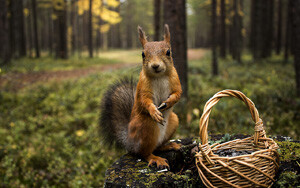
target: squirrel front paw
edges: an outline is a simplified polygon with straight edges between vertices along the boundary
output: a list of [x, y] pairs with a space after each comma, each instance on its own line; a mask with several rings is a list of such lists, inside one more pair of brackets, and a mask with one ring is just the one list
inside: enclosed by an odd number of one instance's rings
[[155, 105], [154, 104], [150, 110], [149, 109], [150, 116], [151, 114], [152, 119], [161, 124], [163, 124], [164, 119], [163, 118], [163, 114], [157, 109]]

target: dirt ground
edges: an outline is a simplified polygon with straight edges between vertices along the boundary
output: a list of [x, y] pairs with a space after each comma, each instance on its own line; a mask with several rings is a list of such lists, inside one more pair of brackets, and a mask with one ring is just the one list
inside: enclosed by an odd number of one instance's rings
[[[5, 85], [9, 87], [4, 87], [7, 89], [16, 91], [32, 84], [37, 83], [44, 83], [50, 81], [61, 81], [61, 80], [77, 78], [86, 76], [104, 71], [115, 70], [128, 67], [132, 67], [138, 65], [138, 63], [121, 63], [117, 64], [105, 65], [92, 66], [90, 67], [71, 70], [57, 71], [45, 71], [26, 73], [8, 73], [0, 76], [0, 91]], [[188, 49], [188, 60], [200, 60], [207, 52], [207, 50], [201, 49]], [[123, 59], [116, 59], [121, 61]]]
[[189, 49], [188, 52], [188, 60], [199, 60], [203, 58], [208, 51], [209, 50], [201, 49]]
[[6, 85], [8, 85], [7, 89], [16, 91], [32, 84], [37, 83], [44, 83], [50, 81], [61, 81], [61, 80], [77, 78], [86, 76], [100, 72], [105, 71], [118, 69], [132, 66], [133, 65], [123, 64], [111, 64], [113, 65], [93, 66], [91, 67], [78, 69], [61, 71], [48, 71], [50, 72], [45, 71], [28, 73], [9, 73], [2, 76], [0, 76], [0, 89], [1, 91], [1, 86]]

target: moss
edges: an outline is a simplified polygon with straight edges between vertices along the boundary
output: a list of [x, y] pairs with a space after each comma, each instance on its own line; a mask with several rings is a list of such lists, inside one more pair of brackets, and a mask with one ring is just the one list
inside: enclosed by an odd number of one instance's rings
[[299, 186], [300, 182], [300, 175], [295, 172], [293, 172], [287, 171], [289, 172], [285, 172], [280, 175], [279, 179], [276, 183], [276, 186], [281, 188], [285, 188], [289, 187], [290, 188]]
[[[137, 156], [127, 154], [122, 157], [109, 168], [106, 173], [106, 179], [105, 186], [108, 187], [124, 186], [143, 187], [163, 187], [194, 187], [199, 184], [199, 180], [198, 176], [193, 176], [193, 173], [179, 173], [179, 169], [183, 170], [182, 164], [185, 164], [186, 157], [191, 157], [190, 151], [192, 146], [193, 148], [195, 144], [191, 144], [192, 140], [190, 138], [189, 145], [183, 146], [180, 151], [171, 151], [159, 153], [156, 154], [162, 157], [168, 159], [172, 171], [161, 171], [154, 167], [147, 167], [148, 163]], [[172, 164], [177, 163], [179, 164]]]
[[283, 161], [299, 160], [300, 156], [300, 143], [294, 142], [284, 141], [282, 142], [277, 142], [279, 146], [280, 149], [279, 150], [280, 160]]
[[180, 186], [192, 184], [196, 181], [187, 175], [180, 175], [169, 171], [167, 172], [160, 172], [156, 170], [158, 169], [148, 167], [146, 161], [140, 161], [135, 164], [136, 158], [130, 155], [125, 155], [123, 159], [119, 163], [114, 163], [123, 167], [119, 168], [115, 165], [108, 169], [107, 172], [106, 186], [109, 181], [115, 185], [138, 186], [143, 186], [148, 187], [152, 185], [171, 182], [176, 185], [180, 185]]

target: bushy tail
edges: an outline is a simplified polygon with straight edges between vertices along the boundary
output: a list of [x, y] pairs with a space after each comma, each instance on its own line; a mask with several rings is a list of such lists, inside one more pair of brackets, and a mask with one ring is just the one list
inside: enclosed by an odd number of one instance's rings
[[131, 78], [125, 78], [118, 81], [109, 87], [102, 100], [100, 108], [101, 112], [100, 119], [100, 132], [104, 142], [109, 146], [112, 146], [115, 142], [117, 147], [125, 147], [127, 136], [128, 125], [130, 120], [131, 111], [134, 103], [134, 99], [136, 88], [136, 82]]

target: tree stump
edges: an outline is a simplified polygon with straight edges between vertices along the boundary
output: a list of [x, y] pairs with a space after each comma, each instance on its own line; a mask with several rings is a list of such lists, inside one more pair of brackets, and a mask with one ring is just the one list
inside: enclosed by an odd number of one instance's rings
[[[187, 138], [187, 139], [178, 140], [174, 141], [183, 145], [181, 150], [175, 151], [168, 151], [162, 152], [156, 151], [154, 154], [167, 159], [170, 166], [170, 170], [164, 169], [162, 170], [155, 167], [148, 167], [148, 162], [138, 156], [130, 154], [126, 154], [114, 163], [111, 167], [107, 169], [106, 174], [105, 187], [182, 187], [205, 187], [202, 183], [195, 166], [195, 160], [192, 154], [197, 151], [198, 139]], [[279, 136], [274, 138], [280, 147], [280, 168], [276, 176], [276, 181], [272, 187], [296, 187], [300, 185], [300, 174], [299, 176], [300, 168], [300, 141], [292, 141], [288, 138]], [[211, 140], [224, 142], [235, 139], [248, 137], [248, 135], [211, 135]]]

